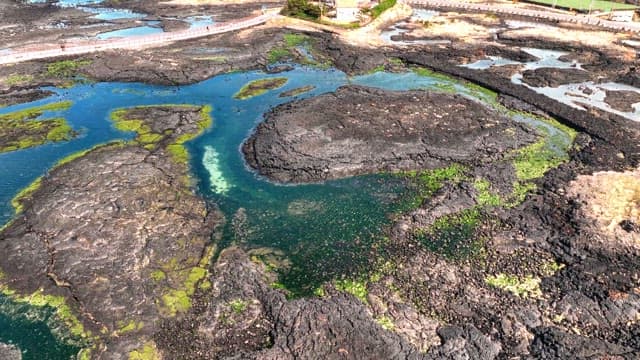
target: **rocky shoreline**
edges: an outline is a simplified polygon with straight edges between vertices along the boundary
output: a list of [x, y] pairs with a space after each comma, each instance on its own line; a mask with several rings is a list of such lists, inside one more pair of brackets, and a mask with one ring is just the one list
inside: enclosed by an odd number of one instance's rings
[[281, 182], [313, 182], [371, 173], [431, 169], [445, 167], [455, 162], [466, 164], [478, 164], [494, 161], [514, 149], [531, 143], [535, 138], [527, 129], [501, 114], [462, 96], [442, 93], [418, 91], [396, 92], [356, 86], [345, 86], [332, 93], [285, 104], [273, 109], [258, 126], [255, 132], [244, 144], [242, 150], [249, 165], [268, 178]]
[[118, 114], [116, 126], [142, 129], [133, 143], [119, 143], [101, 146], [64, 161], [16, 199], [22, 211], [1, 233], [0, 244], [3, 253], [14, 255], [0, 260], [3, 282], [3, 289], [11, 288], [10, 296], [35, 300], [48, 304], [65, 304], [57, 315], [71, 327], [67, 336], [81, 344], [90, 344], [93, 358], [113, 358], [144, 348], [156, 330], [157, 322], [163, 317], [172, 317], [189, 309], [191, 297], [206, 275], [208, 263], [213, 251], [211, 240], [218, 226], [223, 222], [221, 214], [194, 195], [189, 187], [187, 165], [176, 158], [175, 140], [184, 135], [193, 136], [201, 131], [198, 123], [206, 120], [199, 107], [161, 107], [121, 110]]
[[[242, 247], [215, 248], [226, 219], [215, 207], [193, 192], [184, 143], [208, 126], [207, 109], [195, 106], [158, 106], [115, 111], [116, 128], [138, 131], [133, 142], [104, 145], [63, 162], [17, 198], [21, 211], [0, 234], [0, 264], [0, 288], [6, 293], [59, 307], [58, 316], [70, 329], [64, 336], [87, 348], [82, 355], [97, 359], [129, 358], [200, 359], [216, 358], [283, 359], [347, 358], [358, 359], [636, 358], [640, 348], [640, 220], [638, 216], [640, 124], [595, 109], [579, 111], [510, 81], [514, 68], [473, 70], [457, 66], [492, 54], [523, 61], [531, 56], [503, 45], [541, 46], [539, 40], [503, 33], [496, 45], [456, 43], [421, 51], [359, 48], [343, 43], [331, 34], [308, 32], [314, 51], [348, 74], [363, 74], [381, 66], [388, 71], [405, 71], [413, 66], [426, 67], [476, 83], [499, 93], [499, 101], [510, 109], [554, 117], [579, 131], [566, 162], [552, 166], [543, 175], [520, 180], [517, 169], [504, 159], [504, 154], [537, 141], [535, 134], [501, 115], [459, 96], [418, 91], [392, 92], [347, 85], [333, 93], [291, 102], [273, 109], [242, 149], [250, 165], [272, 179], [287, 182], [311, 182], [385, 170], [414, 170], [420, 201], [414, 209], [397, 216], [384, 241], [372, 245], [370, 263], [362, 274], [324, 284], [314, 296], [290, 300], [272, 285], [278, 276], [267, 265], [249, 257]], [[138, 81], [168, 85], [189, 84], [224, 72], [268, 67], [271, 49], [282, 46], [287, 30], [270, 27], [254, 32], [232, 33], [141, 52], [106, 53], [83, 57], [72, 76], [56, 76], [47, 70], [50, 62], [30, 62], [0, 69], [0, 78], [16, 73], [39, 74], [20, 85], [5, 86], [1, 101], [9, 104], [43, 96], [32, 89], [47, 84], [63, 85], [81, 75], [100, 81]], [[546, 47], [568, 50], [602, 81], [615, 80], [637, 85], [636, 65], [614, 54], [578, 46], [545, 42]], [[584, 79], [575, 71], [537, 70], [526, 76], [537, 84], [559, 84]], [[202, 48], [224, 48], [214, 56], [198, 51]], [[498, 135], [511, 129], [512, 137]], [[627, 109], [630, 99], [618, 106]], [[291, 52], [292, 61], [302, 55]]]

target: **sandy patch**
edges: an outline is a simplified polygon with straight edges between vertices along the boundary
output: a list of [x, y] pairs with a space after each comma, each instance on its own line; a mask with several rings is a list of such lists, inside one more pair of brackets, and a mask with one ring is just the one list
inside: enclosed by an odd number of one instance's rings
[[588, 47], [613, 50], [622, 60], [633, 60], [635, 57], [635, 51], [616, 44], [619, 40], [626, 38], [626, 35], [603, 31], [587, 31], [578, 29], [577, 30], [557, 27], [552, 31], [542, 31], [536, 28], [525, 28], [508, 31], [504, 33], [510, 37], [531, 38], [553, 42], [566, 43], [578, 43]]
[[[590, 175], [581, 175], [570, 184], [569, 194], [582, 204], [580, 211], [583, 215], [593, 220], [602, 234], [618, 243], [640, 249], [640, 168], [634, 171], [622, 172], [601, 172]], [[634, 227], [636, 231], [626, 231]], [[625, 222], [627, 226], [620, 226]]]
[[418, 37], [433, 37], [454, 38], [464, 42], [474, 42], [480, 40], [491, 40], [492, 36], [490, 28], [499, 24], [499, 20], [491, 16], [483, 14], [479, 15], [467, 15], [461, 16], [456, 13], [449, 13], [445, 16], [437, 16], [428, 21], [423, 28], [419, 28], [411, 32], [411, 35]]

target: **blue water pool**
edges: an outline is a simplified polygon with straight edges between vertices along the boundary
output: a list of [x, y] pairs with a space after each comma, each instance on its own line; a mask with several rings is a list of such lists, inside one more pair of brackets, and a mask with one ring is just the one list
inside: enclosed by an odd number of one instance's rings
[[[371, 247], [391, 222], [390, 215], [405, 210], [408, 188], [403, 178], [391, 175], [368, 175], [317, 184], [299, 185], [274, 184], [257, 175], [246, 166], [239, 148], [269, 109], [290, 99], [278, 97], [281, 92], [313, 84], [314, 89], [298, 97], [309, 97], [332, 91], [340, 86], [352, 83], [395, 90], [420, 89], [450, 89], [482, 100], [482, 96], [459, 84], [441, 77], [420, 76], [412, 72], [398, 74], [381, 72], [351, 78], [338, 70], [297, 67], [288, 72], [272, 75], [257, 71], [221, 75], [193, 85], [174, 87], [149, 85], [137, 83], [102, 83], [77, 85], [68, 89], [51, 88], [55, 95], [35, 102], [0, 108], [0, 114], [62, 100], [70, 100], [74, 103], [68, 110], [60, 112], [81, 135], [71, 141], [47, 145], [0, 155], [0, 224], [9, 221], [14, 213], [10, 201], [20, 190], [45, 173], [58, 161], [68, 155], [108, 141], [132, 138], [133, 134], [116, 130], [109, 119], [110, 112], [118, 108], [158, 104], [191, 104], [212, 106], [213, 125], [201, 136], [187, 144], [192, 157], [191, 166], [200, 194], [218, 204], [228, 220], [221, 246], [236, 243], [248, 249], [259, 249], [284, 256], [279, 282], [297, 294], [306, 294], [325, 281], [354, 271], [357, 264], [365, 261]], [[22, 349], [25, 359], [68, 359], [68, 353], [75, 348], [60, 344], [43, 348], [37, 346], [38, 341], [46, 344], [50, 336], [42, 321], [25, 324], [24, 319], [7, 316], [0, 306], [0, 326], [16, 331], [0, 331], [0, 342], [12, 342]], [[234, 99], [233, 95], [249, 81], [269, 77], [285, 77], [289, 80], [282, 88], [245, 100]], [[232, 230], [234, 215], [243, 212], [247, 215], [242, 237]], [[40, 329], [41, 335], [35, 335], [36, 341], [23, 335], [28, 325]]]

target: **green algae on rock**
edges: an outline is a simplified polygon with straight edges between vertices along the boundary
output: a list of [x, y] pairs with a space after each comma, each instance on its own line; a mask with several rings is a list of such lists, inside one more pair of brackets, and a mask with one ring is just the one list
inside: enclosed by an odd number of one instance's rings
[[283, 86], [287, 83], [288, 79], [280, 77], [278, 78], [268, 78], [255, 80], [250, 82], [242, 87], [233, 97], [240, 100], [245, 100], [265, 93], [270, 90], [274, 90]]
[[[95, 351], [138, 359], [154, 358], [154, 347], [149, 345], [159, 319], [179, 315], [190, 308], [192, 296], [207, 276], [207, 268], [214, 249], [211, 243], [212, 234], [221, 222], [221, 215], [194, 194], [186, 182], [174, 180], [189, 178], [188, 164], [173, 157], [168, 146], [179, 146], [199, 134], [211, 124], [210, 108], [197, 106], [157, 106], [126, 109], [118, 112], [119, 126], [140, 130], [135, 140], [127, 143], [117, 142], [71, 155], [16, 197], [14, 204], [18, 210], [26, 214], [17, 218], [1, 231], [0, 246], [10, 256], [0, 261], [0, 267], [5, 275], [0, 281], [4, 293], [10, 293], [15, 300], [54, 307], [57, 318], [69, 327], [71, 333], [90, 342], [80, 357], [91, 357]], [[142, 135], [158, 134], [153, 143]], [[19, 269], [27, 269], [28, 277]], [[47, 236], [46, 244], [40, 237]], [[55, 253], [55, 262], [49, 259]]]
[[74, 131], [64, 118], [52, 118], [38, 119], [45, 113], [66, 110], [71, 106], [71, 102], [65, 101], [30, 108], [13, 112], [8, 114], [0, 115], [0, 153], [24, 149], [41, 145], [48, 142], [56, 142], [69, 140], [77, 134]]
[[[160, 143], [163, 142], [165, 147], [172, 155], [175, 161], [182, 164], [187, 164], [189, 159], [189, 155], [184, 145], [187, 141], [191, 140], [201, 134], [203, 131], [211, 126], [213, 121], [211, 115], [212, 107], [208, 105], [200, 107], [198, 111], [195, 106], [178, 104], [174, 105], [164, 105], [140, 106], [133, 108], [118, 109], [112, 112], [111, 119], [117, 129], [124, 131], [131, 131], [136, 133], [135, 141], [147, 149], [152, 150]], [[157, 112], [164, 112], [171, 111], [188, 113], [196, 110], [199, 114], [199, 118], [188, 130], [190, 131], [180, 130], [177, 135], [174, 128], [161, 129], [151, 125], [154, 123], [140, 118], [143, 113], [150, 110]], [[191, 128], [194, 124], [196, 128]]]
[[315, 89], [315, 85], [309, 85], [297, 88], [287, 91], [282, 92], [279, 96], [280, 97], [292, 97], [300, 95], [304, 93], [306, 93]]

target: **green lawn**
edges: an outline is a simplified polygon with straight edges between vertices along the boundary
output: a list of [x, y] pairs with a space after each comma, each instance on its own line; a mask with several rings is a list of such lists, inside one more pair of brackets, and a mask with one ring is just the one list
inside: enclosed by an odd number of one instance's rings
[[635, 9], [637, 6], [630, 4], [626, 4], [609, 1], [601, 0], [553, 0], [528, 0], [528, 2], [537, 3], [547, 5], [555, 5], [556, 7], [563, 8], [578, 10], [588, 11], [591, 5], [591, 10], [599, 10], [603, 11], [627, 9]]

